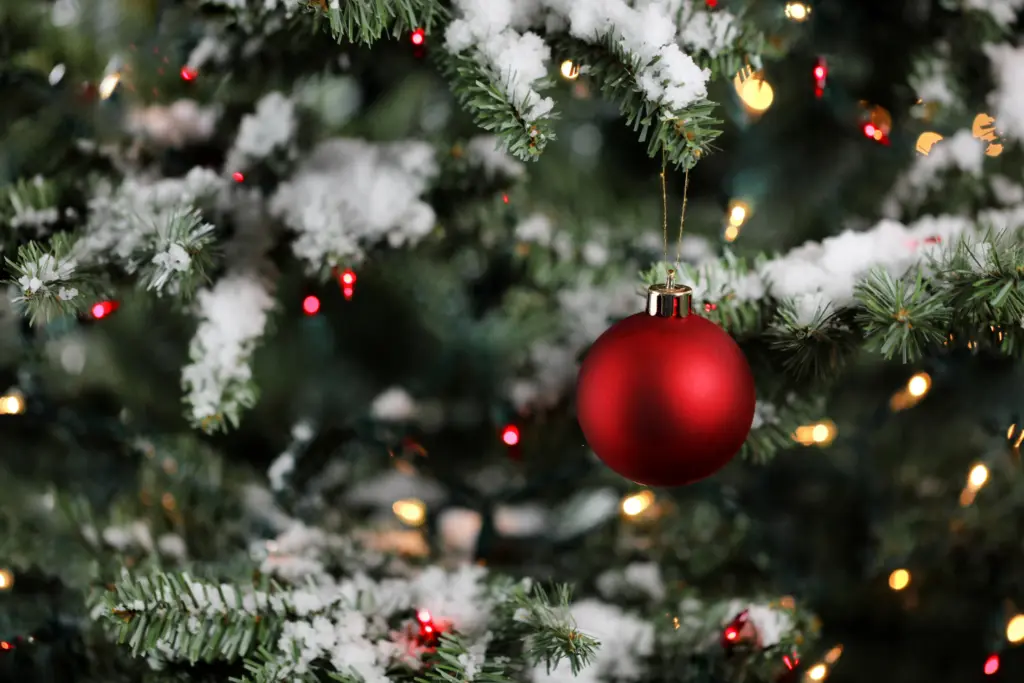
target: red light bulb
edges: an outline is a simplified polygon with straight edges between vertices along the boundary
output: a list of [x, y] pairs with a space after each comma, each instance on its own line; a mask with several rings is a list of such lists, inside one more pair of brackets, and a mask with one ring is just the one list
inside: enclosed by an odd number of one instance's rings
[[502, 432], [502, 441], [508, 446], [515, 446], [519, 443], [520, 437], [519, 429], [514, 425], [507, 425]]
[[716, 8], [718, 3], [718, 0], [705, 0], [705, 4], [707, 8], [712, 9]]
[[814, 75], [816, 79], [820, 80], [824, 79], [825, 75], [825, 68], [820, 65], [814, 68]]
[[863, 131], [865, 136], [873, 139], [876, 133], [876, 129], [874, 125], [869, 123], [864, 125]]
[[417, 620], [422, 624], [430, 623], [432, 619], [430, 612], [426, 610], [419, 610], [416, 616]]
[[985, 675], [993, 675], [998, 672], [1000, 665], [1000, 659], [997, 654], [993, 654], [986, 659], [983, 670]]
[[244, 174], [237, 171], [232, 174], [232, 178], [235, 182], [240, 183], [244, 182], [245, 178]]
[[349, 269], [344, 270], [339, 277], [340, 282], [346, 287], [350, 287], [354, 285], [356, 281], [357, 277], [353, 270]]
[[195, 68], [188, 66], [184, 66], [181, 68], [180, 75], [181, 79], [187, 81], [192, 81], [198, 76], [198, 72]]
[[739, 635], [739, 630], [733, 626], [728, 626], [724, 632], [724, 636], [727, 641], [734, 641], [738, 639]]
[[316, 296], [310, 295], [303, 300], [302, 306], [304, 313], [310, 316], [316, 315], [319, 311], [321, 306], [320, 301]]
[[424, 29], [420, 28], [416, 28], [411, 35], [411, 41], [414, 46], [420, 46], [424, 45], [426, 39]]
[[93, 318], [97, 320], [103, 319], [115, 311], [116, 311], [119, 305], [116, 301], [104, 301], [95, 304], [91, 307], [90, 312]]

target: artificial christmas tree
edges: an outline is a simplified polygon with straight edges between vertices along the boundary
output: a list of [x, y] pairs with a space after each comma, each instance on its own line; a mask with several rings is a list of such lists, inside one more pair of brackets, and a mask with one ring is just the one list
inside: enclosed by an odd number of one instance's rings
[[[0, 311], [0, 680], [81, 683], [200, 681], [683, 681], [687, 683], [863, 679], [880, 673], [906, 682], [1019, 677], [1021, 522], [1019, 352], [1024, 327], [1020, 81], [1019, 0], [895, 3], [648, 0], [194, 0], [182, 3], [59, 0], [0, 4], [0, 183], [0, 242], [9, 292]], [[742, 454], [713, 476], [678, 490], [642, 488], [606, 469], [585, 446], [572, 396], [581, 359], [602, 332], [643, 307], [642, 293], [669, 278], [688, 288], [693, 314], [733, 337], [752, 371], [757, 398]], [[667, 242], [668, 200], [687, 199], [686, 230], [674, 260]]]

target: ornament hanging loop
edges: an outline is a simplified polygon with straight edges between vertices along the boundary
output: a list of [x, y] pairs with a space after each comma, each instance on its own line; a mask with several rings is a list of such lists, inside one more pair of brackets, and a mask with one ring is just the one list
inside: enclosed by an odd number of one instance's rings
[[647, 295], [646, 312], [650, 317], [669, 318], [684, 318], [691, 314], [692, 288], [673, 284], [674, 271], [670, 271], [668, 283], [664, 285], [656, 285], [649, 287]]

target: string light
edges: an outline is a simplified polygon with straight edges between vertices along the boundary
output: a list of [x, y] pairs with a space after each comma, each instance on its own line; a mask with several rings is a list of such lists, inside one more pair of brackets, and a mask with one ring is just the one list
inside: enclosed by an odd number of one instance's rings
[[999, 156], [1003, 150], [1003, 145], [998, 142], [999, 135], [995, 128], [996, 121], [993, 117], [985, 113], [979, 113], [972, 122], [972, 134], [974, 138], [989, 143], [985, 151], [986, 155], [992, 157]]
[[827, 420], [825, 420], [814, 424], [804, 425], [797, 428], [792, 436], [793, 440], [804, 446], [815, 446], [824, 447], [829, 445], [834, 441], [837, 434], [837, 429], [834, 423]]
[[822, 681], [828, 676], [828, 667], [824, 664], [819, 663], [809, 669], [806, 676], [808, 680], [815, 681]]
[[14, 584], [14, 575], [10, 570], [5, 568], [6, 569], [0, 569], [0, 591], [6, 591], [11, 589]]
[[621, 501], [621, 509], [624, 514], [630, 517], [634, 517], [639, 515], [646, 511], [655, 502], [655, 496], [651, 491], [647, 490], [627, 496]]
[[986, 660], [983, 667], [983, 671], [985, 675], [993, 675], [999, 671], [1000, 665], [1000, 657], [996, 654], [991, 654]]
[[503, 442], [508, 446], [516, 446], [520, 440], [520, 434], [519, 430], [515, 425], [509, 424], [503, 428], [501, 436]]
[[415, 499], [404, 499], [395, 502], [392, 506], [393, 512], [398, 519], [409, 526], [420, 526], [425, 522], [426, 516], [426, 506], [421, 500]]
[[911, 573], [905, 569], [895, 569], [889, 576], [888, 583], [890, 588], [894, 591], [902, 591], [911, 583]]
[[917, 373], [909, 379], [907, 386], [907, 392], [912, 396], [916, 398], [921, 398], [929, 391], [931, 384], [931, 377], [926, 373]]
[[742, 102], [750, 112], [759, 114], [768, 110], [774, 101], [774, 91], [770, 84], [764, 78], [762, 73], [743, 80], [737, 91]]
[[181, 79], [187, 82], [190, 82], [196, 79], [198, 75], [198, 70], [188, 65], [182, 67], [180, 71], [180, 75]]
[[977, 464], [969, 471], [966, 484], [960, 495], [959, 503], [963, 507], [969, 507], [974, 501], [977, 494], [987, 482], [989, 478], [989, 469], [983, 464]]
[[914, 374], [908, 381], [904, 388], [894, 394], [890, 400], [890, 409], [897, 412], [911, 408], [918, 404], [927, 394], [930, 390], [932, 383], [931, 376], [924, 372]]
[[106, 75], [101, 81], [97, 90], [99, 96], [101, 100], [105, 100], [111, 97], [116, 89], [121, 78], [120, 73], [117, 72]]
[[93, 305], [90, 310], [91, 317], [96, 320], [104, 319], [114, 312], [119, 308], [119, 303], [115, 301], [102, 301]]
[[411, 34], [410, 39], [411, 43], [415, 46], [420, 46], [424, 45], [426, 40], [425, 31], [423, 28], [416, 28]]
[[968, 486], [976, 490], [982, 488], [987, 482], [989, 478], [989, 470], [984, 464], [976, 464], [970, 471], [968, 477]]
[[18, 415], [24, 413], [26, 405], [24, 398], [20, 391], [16, 389], [10, 389], [7, 393], [0, 397], [0, 415]]
[[354, 294], [354, 287], [357, 277], [354, 271], [350, 269], [345, 269], [338, 277], [339, 284], [341, 285], [343, 295], [346, 300], [351, 300]]
[[813, 71], [813, 75], [815, 80], [815, 97], [818, 98], [822, 97], [826, 83], [827, 75], [827, 67], [824, 59], [819, 57], [818, 62]]
[[237, 172], [232, 173], [232, 178], [236, 183], [240, 183], [244, 182], [245, 178], [244, 174], [236, 171]]
[[321, 305], [319, 298], [313, 295], [309, 295], [304, 298], [302, 305], [303, 312], [309, 316], [314, 316], [319, 312]]
[[571, 60], [566, 60], [561, 63], [560, 70], [561, 76], [567, 80], [576, 80], [580, 73], [580, 67]]
[[801, 23], [807, 20], [811, 12], [811, 7], [801, 2], [788, 2], [785, 6], [785, 16], [794, 22]]
[[1006, 629], [1006, 638], [1010, 643], [1017, 644], [1024, 642], [1024, 614], [1018, 614], [1009, 620]]

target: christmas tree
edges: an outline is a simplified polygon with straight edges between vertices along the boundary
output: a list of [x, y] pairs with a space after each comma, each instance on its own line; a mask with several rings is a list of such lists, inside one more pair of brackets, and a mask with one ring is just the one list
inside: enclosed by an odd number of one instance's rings
[[[414, 683], [739, 683], [1020, 680], [1024, 614], [1019, 356], [1024, 339], [1024, 47], [1017, 47], [1024, 0], [800, 1], [768, 0], [12, 0], [0, 4], [0, 247], [6, 291], [0, 314], [0, 681], [72, 683]], [[709, 331], [663, 350], [650, 334], [598, 362], [595, 339], [634, 321]], [[600, 379], [576, 382], [583, 361]]]

